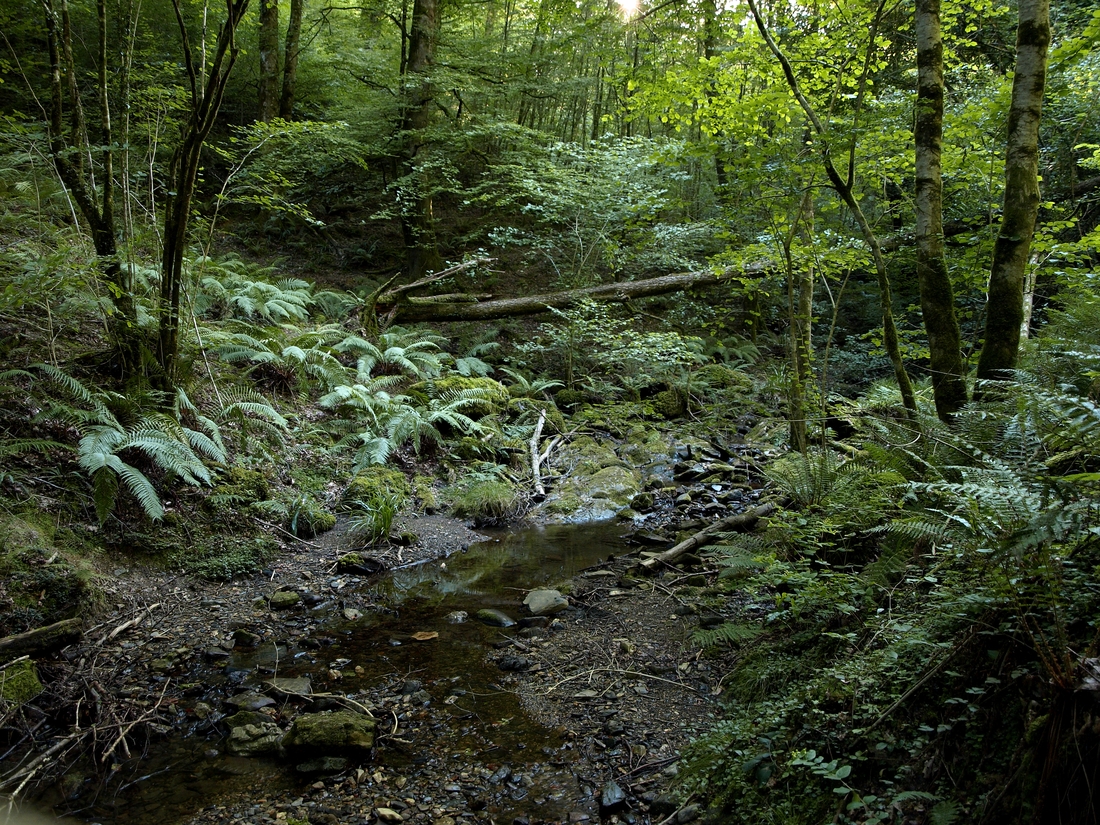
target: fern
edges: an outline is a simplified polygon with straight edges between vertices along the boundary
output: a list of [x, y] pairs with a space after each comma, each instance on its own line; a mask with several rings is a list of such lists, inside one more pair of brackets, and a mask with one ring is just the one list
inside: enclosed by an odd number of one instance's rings
[[741, 645], [753, 640], [763, 633], [763, 628], [758, 624], [726, 622], [712, 628], [700, 628], [694, 632], [692, 638], [695, 643], [704, 648], [709, 648], [721, 645]]

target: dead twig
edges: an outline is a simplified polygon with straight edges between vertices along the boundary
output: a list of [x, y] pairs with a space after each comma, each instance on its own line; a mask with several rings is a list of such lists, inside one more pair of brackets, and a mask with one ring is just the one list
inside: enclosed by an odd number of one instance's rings
[[650, 674], [634, 671], [608, 667], [594, 668], [569, 676], [549, 687], [543, 695], [547, 695], [563, 684], [576, 679], [602, 672], [653, 680], [676, 686], [701, 695], [699, 690], [683, 683], [667, 679]]

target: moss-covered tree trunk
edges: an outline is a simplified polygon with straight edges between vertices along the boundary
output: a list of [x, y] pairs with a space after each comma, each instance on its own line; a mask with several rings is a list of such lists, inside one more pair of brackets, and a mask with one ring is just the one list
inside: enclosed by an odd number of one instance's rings
[[300, 54], [301, 26], [304, 12], [305, 0], [291, 0], [289, 10], [284, 55], [284, 66], [282, 86], [279, 107], [279, 117], [285, 120], [290, 120], [293, 115], [293, 109], [296, 98], [297, 78], [297, 73]]
[[1008, 123], [1002, 225], [995, 243], [989, 282], [983, 345], [976, 370], [979, 380], [1002, 379], [1016, 366], [1024, 311], [1023, 305], [1025, 277], [1040, 199], [1038, 176], [1038, 137], [1050, 39], [1049, 0], [1020, 0], [1015, 69]]
[[259, 76], [258, 91], [259, 119], [266, 123], [272, 121], [279, 112], [279, 13], [278, 0], [261, 0], [258, 38], [259, 56]]
[[434, 86], [430, 74], [434, 61], [439, 28], [439, 10], [437, 0], [414, 0], [407, 58], [403, 74], [405, 101], [402, 128], [404, 139], [402, 158], [403, 174], [407, 182], [404, 188], [405, 203], [401, 204], [401, 222], [406, 255], [405, 275], [417, 280], [441, 265], [434, 225], [433, 202], [430, 182], [417, 169], [418, 156], [425, 143], [425, 134], [431, 119], [431, 111], [434, 104]]
[[947, 268], [942, 218], [942, 133], [944, 100], [943, 49], [940, 21], [940, 0], [917, 0], [915, 20], [917, 47], [918, 84], [915, 118], [915, 237], [917, 245], [917, 271], [923, 319], [929, 345], [933, 392], [937, 415], [946, 422], [968, 401], [961, 352], [960, 331], [955, 312], [953, 290]]

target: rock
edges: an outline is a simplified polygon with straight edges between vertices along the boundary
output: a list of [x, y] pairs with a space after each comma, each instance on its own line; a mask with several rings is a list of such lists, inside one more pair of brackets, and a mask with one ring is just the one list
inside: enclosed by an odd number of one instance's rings
[[669, 544], [671, 540], [668, 536], [658, 532], [652, 531], [636, 531], [631, 537], [632, 541], [637, 544], [653, 546], [665, 546]]
[[307, 677], [276, 677], [264, 682], [265, 689], [282, 698], [304, 696], [309, 696], [312, 692], [311, 678]]
[[172, 659], [164, 658], [159, 658], [153, 660], [150, 664], [150, 668], [153, 672], [162, 674], [171, 671], [174, 666], [174, 662]]
[[694, 803], [685, 806], [676, 814], [676, 822], [680, 825], [693, 821], [699, 817], [700, 806]]
[[533, 663], [528, 659], [519, 655], [506, 654], [498, 660], [497, 665], [501, 670], [509, 672], [522, 672], [530, 669]]
[[302, 714], [296, 718], [283, 740], [284, 747], [292, 752], [303, 753], [347, 753], [367, 756], [374, 744], [375, 720], [367, 716], [349, 711]]
[[691, 504], [693, 499], [690, 494], [685, 492], [676, 497], [675, 502], [677, 506], [686, 506]]
[[271, 719], [263, 714], [253, 711], [242, 711], [224, 720], [230, 728], [230, 735], [226, 742], [226, 750], [233, 755], [248, 757], [281, 753], [280, 742], [284, 734]]
[[288, 609], [296, 605], [301, 601], [301, 597], [297, 592], [293, 591], [282, 590], [272, 594], [269, 600], [270, 606], [272, 610], [283, 610]]
[[207, 659], [213, 661], [225, 659], [231, 656], [229, 652], [220, 647], [212, 647], [207, 649], [205, 654]]
[[300, 773], [308, 775], [329, 775], [339, 773], [343, 771], [348, 767], [349, 762], [348, 758], [340, 757], [326, 756], [304, 762], [296, 766], [296, 770]]
[[501, 611], [493, 609], [480, 609], [475, 615], [478, 620], [488, 625], [498, 627], [510, 627], [516, 624], [514, 620], [506, 614]]
[[532, 615], [538, 616], [555, 614], [569, 606], [569, 601], [557, 590], [550, 590], [533, 590], [524, 598], [524, 603]]
[[653, 508], [655, 503], [655, 498], [652, 492], [643, 491], [638, 493], [631, 498], [630, 503], [630, 507], [635, 510], [641, 512], [645, 512]]
[[224, 700], [226, 704], [236, 708], [240, 711], [256, 711], [264, 707], [274, 705], [275, 701], [270, 697], [254, 691], [246, 691]]
[[522, 628], [546, 628], [550, 623], [550, 618], [547, 616], [531, 616], [529, 617], [524, 617], [519, 620], [519, 626]]
[[465, 622], [469, 615], [467, 611], [457, 610], [459, 611], [453, 611], [445, 616], [445, 621], [452, 624], [456, 624]]
[[207, 719], [213, 712], [213, 708], [208, 704], [204, 702], [197, 702], [192, 709], [193, 712], [196, 718], [203, 720]]
[[262, 640], [262, 636], [249, 630], [242, 628], [234, 630], [233, 635], [234, 645], [238, 647], [255, 647], [259, 645]]
[[382, 807], [375, 809], [375, 815], [380, 822], [391, 823], [401, 823], [404, 821], [400, 813], [390, 808]]
[[337, 570], [342, 573], [372, 576], [382, 572], [386, 569], [385, 564], [379, 559], [375, 557], [358, 553], [349, 553], [337, 559]]
[[601, 816], [605, 816], [617, 812], [625, 807], [626, 801], [626, 795], [622, 788], [614, 781], [609, 781], [604, 786], [601, 792], [600, 801], [600, 808]]
[[344, 618], [349, 621], [355, 621], [362, 617], [362, 613], [359, 609], [349, 607], [344, 609], [343, 612]]

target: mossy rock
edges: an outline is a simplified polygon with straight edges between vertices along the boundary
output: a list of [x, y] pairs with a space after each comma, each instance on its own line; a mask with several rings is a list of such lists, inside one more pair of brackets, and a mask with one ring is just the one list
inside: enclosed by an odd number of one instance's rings
[[687, 395], [677, 390], [668, 389], [657, 393], [652, 400], [654, 412], [669, 420], [682, 417], [688, 412]]
[[714, 389], [735, 389], [745, 391], [751, 391], [753, 387], [753, 379], [746, 373], [724, 364], [707, 364], [694, 373]]
[[321, 507], [319, 503], [308, 497], [303, 501], [299, 503], [292, 515], [289, 526], [290, 532], [299, 537], [307, 539], [312, 538], [333, 528], [336, 523], [335, 515]]
[[365, 715], [347, 711], [337, 711], [328, 713], [309, 713], [298, 716], [284, 738], [282, 744], [289, 751], [306, 754], [329, 753], [357, 753], [367, 756], [374, 744], [375, 720]]
[[426, 512], [431, 513], [435, 511], [439, 508], [439, 503], [434, 489], [435, 481], [432, 477], [424, 475], [417, 475], [411, 480], [412, 494], [418, 502], [421, 509]]
[[504, 479], [486, 479], [463, 484], [452, 490], [452, 505], [454, 514], [460, 518], [470, 518], [480, 524], [490, 524], [503, 522], [517, 516], [519, 508], [519, 493], [515, 485]]
[[554, 394], [554, 401], [557, 407], [562, 410], [571, 411], [575, 410], [582, 406], [600, 403], [603, 399], [594, 393], [588, 391], [572, 389], [563, 389]]
[[9, 702], [20, 705], [39, 695], [45, 689], [38, 678], [35, 666], [32, 661], [23, 661], [8, 667], [0, 672], [0, 698]]
[[204, 508], [213, 513], [219, 513], [238, 507], [248, 506], [269, 499], [271, 492], [268, 480], [263, 473], [238, 467], [232, 467], [212, 490], [203, 503]]
[[38, 526], [17, 517], [0, 523], [0, 549], [7, 553], [17, 555], [29, 554], [44, 555], [46, 550], [51, 549], [52, 543], [44, 531]]
[[355, 501], [368, 502], [379, 497], [396, 496], [403, 504], [410, 496], [410, 484], [402, 472], [393, 468], [381, 466], [374, 466], [361, 471], [351, 480], [341, 496], [342, 503], [347, 504]]

